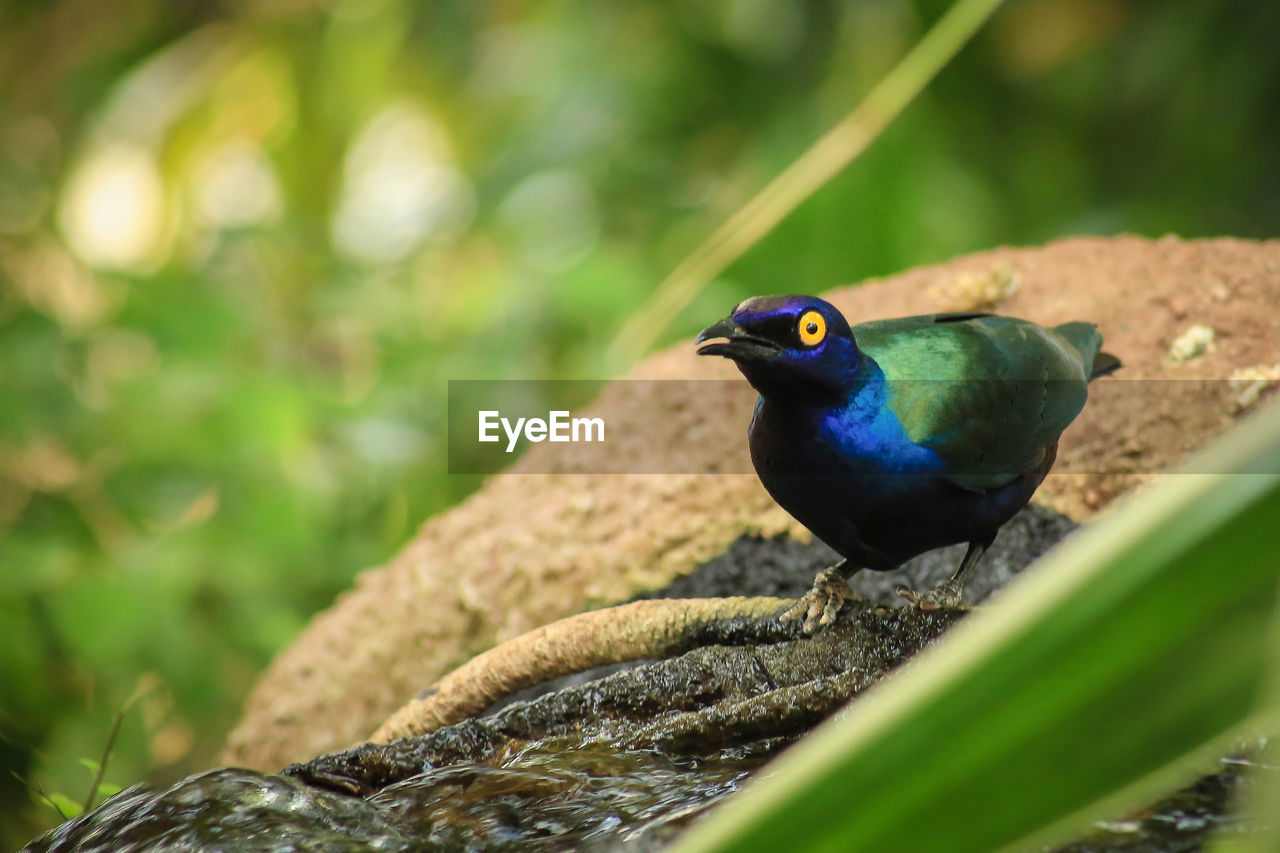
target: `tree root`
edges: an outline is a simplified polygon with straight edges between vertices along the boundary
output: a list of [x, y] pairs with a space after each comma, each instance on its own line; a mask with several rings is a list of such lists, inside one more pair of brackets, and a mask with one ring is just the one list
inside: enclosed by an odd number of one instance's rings
[[700, 599], [663, 599], [640, 601], [572, 616], [539, 628], [497, 646], [451, 672], [389, 717], [369, 739], [379, 745], [400, 738], [419, 736], [478, 714], [503, 697], [554, 678], [613, 663], [672, 656], [703, 645], [772, 642], [799, 636], [798, 623], [779, 623], [776, 616], [793, 601], [767, 597], [735, 597]]

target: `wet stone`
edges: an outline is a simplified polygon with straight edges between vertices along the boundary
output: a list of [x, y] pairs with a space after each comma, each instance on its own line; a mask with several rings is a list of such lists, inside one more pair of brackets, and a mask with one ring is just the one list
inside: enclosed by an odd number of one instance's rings
[[[164, 791], [130, 788], [87, 815], [71, 820], [26, 848], [32, 851], [292, 850], [613, 850], [656, 850], [803, 733], [907, 660], [965, 616], [962, 610], [924, 612], [897, 607], [893, 589], [899, 582], [926, 589], [949, 576], [963, 549], [950, 549], [919, 557], [900, 573], [860, 573], [853, 585], [866, 600], [848, 606], [832, 629], [804, 639], [795, 623], [741, 621], [717, 624], [699, 632], [700, 647], [672, 659], [617, 666], [549, 682], [499, 704], [487, 713], [423, 736], [331, 753], [272, 775], [225, 768], [193, 776]], [[835, 556], [821, 544], [745, 537], [692, 574], [649, 596], [800, 595]], [[1068, 849], [1072, 853], [1196, 849], [1225, 818], [1227, 798], [1239, 779], [1239, 768], [1225, 767], [1133, 820], [1110, 823]], [[1033, 506], [1009, 523], [968, 586], [978, 601], [1072, 530], [1071, 521]]]
[[963, 616], [963, 612], [886, 609], [867, 604], [849, 608], [839, 624], [817, 636], [753, 646], [707, 646], [673, 658], [614, 673], [598, 680], [561, 689], [530, 700], [513, 703], [490, 715], [469, 720], [420, 737], [401, 740], [382, 746], [368, 744], [287, 768], [285, 772], [320, 785], [367, 794], [426, 771], [461, 762], [491, 763], [534, 740], [569, 738], [574, 744], [603, 743], [622, 750], [660, 750], [670, 755], [709, 756], [756, 741], [794, 738], [911, 656]]
[[[838, 562], [838, 554], [819, 541], [801, 543], [786, 537], [766, 538], [745, 536], [732, 543], [725, 553], [712, 559], [662, 589], [638, 597], [643, 598], [693, 598], [738, 595], [758, 595], [796, 598], [807, 592], [816, 573]], [[981, 603], [1012, 577], [1079, 527], [1064, 515], [1030, 504], [1001, 529], [994, 543], [966, 579], [964, 601], [968, 604]], [[947, 579], [959, 564], [966, 546], [956, 545], [919, 555], [892, 572], [861, 571], [850, 578], [850, 585], [860, 597], [882, 604], [897, 606], [903, 602], [894, 591], [901, 583], [918, 590], [931, 589]]]
[[421, 849], [552, 850], [613, 847], [626, 841], [630, 850], [642, 839], [655, 850], [719, 798], [737, 789], [749, 774], [811, 727], [962, 619], [965, 612], [897, 610], [866, 604], [849, 608], [837, 626], [812, 638], [794, 638], [794, 627], [728, 626], [731, 636], [779, 635], [774, 641], [745, 646], [713, 645], [539, 696], [425, 735], [382, 745], [367, 744], [287, 768], [281, 776], [231, 769], [194, 776], [161, 793], [130, 788], [88, 816], [75, 819], [30, 847], [32, 851], [202, 849]]

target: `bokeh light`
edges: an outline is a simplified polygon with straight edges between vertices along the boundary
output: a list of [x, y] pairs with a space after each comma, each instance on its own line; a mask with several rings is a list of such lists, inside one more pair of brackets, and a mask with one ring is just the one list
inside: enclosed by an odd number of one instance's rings
[[149, 152], [138, 146], [114, 142], [91, 151], [70, 176], [61, 200], [59, 220], [69, 246], [84, 262], [100, 268], [142, 272], [159, 264], [165, 224], [165, 184], [154, 159]]
[[475, 201], [469, 181], [452, 162], [449, 146], [442, 129], [422, 110], [408, 103], [395, 103], [380, 110], [359, 133], [345, 158], [342, 189], [333, 217], [333, 240], [340, 251], [352, 258], [371, 263], [389, 263], [403, 258], [424, 241], [450, 241], [461, 235], [473, 217]]

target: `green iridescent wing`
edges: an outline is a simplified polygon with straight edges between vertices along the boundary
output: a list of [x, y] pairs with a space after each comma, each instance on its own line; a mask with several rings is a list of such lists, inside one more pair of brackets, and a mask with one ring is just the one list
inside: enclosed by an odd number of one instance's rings
[[1102, 339], [1093, 324], [1072, 323], [1050, 329], [1021, 320], [991, 314], [925, 315], [864, 324], [852, 328], [859, 347], [877, 361], [890, 383], [889, 405], [914, 442], [930, 447], [945, 460], [953, 482], [964, 488], [983, 491], [996, 488], [1037, 467], [1065, 427], [1076, 417], [1085, 404], [1087, 382]]

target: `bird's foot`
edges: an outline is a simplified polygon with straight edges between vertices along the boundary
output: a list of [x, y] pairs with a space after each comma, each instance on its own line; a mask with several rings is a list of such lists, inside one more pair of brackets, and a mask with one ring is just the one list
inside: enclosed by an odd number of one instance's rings
[[953, 608], [960, 605], [963, 591], [961, 583], [954, 578], [941, 584], [931, 591], [919, 592], [902, 585], [897, 587], [896, 593], [920, 610], [933, 610], [945, 608]]
[[812, 587], [798, 602], [779, 617], [780, 621], [791, 621], [804, 617], [802, 630], [806, 635], [812, 634], [820, 628], [832, 624], [846, 601], [855, 597], [845, 578], [838, 569], [833, 567], [820, 572], [815, 578]]

